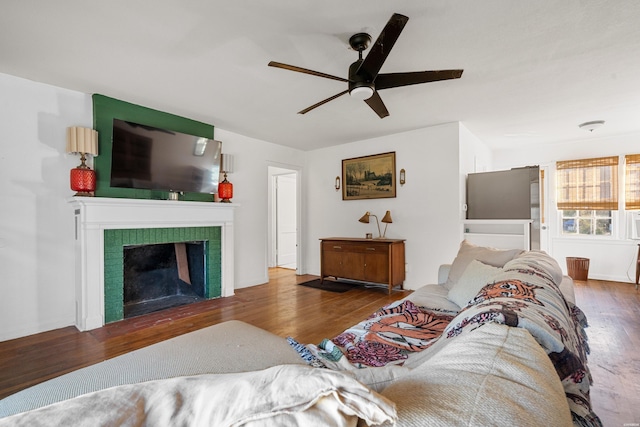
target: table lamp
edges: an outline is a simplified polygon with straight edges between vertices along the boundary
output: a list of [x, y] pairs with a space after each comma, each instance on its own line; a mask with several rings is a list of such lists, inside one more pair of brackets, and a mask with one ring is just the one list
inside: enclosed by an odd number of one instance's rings
[[230, 203], [233, 196], [233, 184], [229, 182], [227, 178], [227, 174], [233, 172], [233, 156], [228, 154], [223, 153], [221, 160], [221, 171], [224, 175], [224, 180], [218, 184], [218, 195], [223, 203]]
[[95, 171], [88, 167], [85, 162], [87, 155], [98, 156], [98, 133], [94, 129], [79, 127], [69, 127], [67, 130], [67, 136], [66, 153], [81, 154], [81, 164], [70, 171], [70, 186], [72, 190], [76, 192], [75, 196], [93, 196], [96, 188], [96, 175]]
[[368, 210], [359, 220], [359, 222], [366, 223], [370, 223], [370, 217], [375, 217], [379, 235], [377, 238], [381, 239], [385, 238], [387, 226], [388, 224], [393, 222], [391, 216], [390, 211], [387, 210], [381, 222], [385, 223], [384, 233], [381, 232], [379, 221], [377, 216], [372, 214]]

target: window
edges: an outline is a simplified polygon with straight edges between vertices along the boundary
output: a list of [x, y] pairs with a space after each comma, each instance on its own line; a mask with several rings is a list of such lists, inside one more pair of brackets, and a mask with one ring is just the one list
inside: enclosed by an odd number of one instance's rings
[[611, 236], [613, 227], [612, 216], [612, 211], [618, 209], [618, 156], [557, 162], [557, 206], [561, 213], [563, 235], [584, 235]]
[[561, 210], [562, 220], [562, 233], [565, 235], [586, 235], [611, 236], [612, 232], [612, 216], [610, 210]]
[[626, 210], [636, 210], [640, 209], [640, 154], [625, 155], [625, 200]]
[[590, 159], [557, 162], [557, 206], [559, 210], [618, 210], [618, 156]]

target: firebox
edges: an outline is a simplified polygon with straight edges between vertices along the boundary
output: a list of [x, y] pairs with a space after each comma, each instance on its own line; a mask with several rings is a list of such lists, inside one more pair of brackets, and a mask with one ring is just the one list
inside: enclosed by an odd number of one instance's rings
[[204, 300], [206, 299], [206, 260], [207, 242], [203, 241], [173, 243], [134, 245], [123, 246], [124, 319], [187, 304]]

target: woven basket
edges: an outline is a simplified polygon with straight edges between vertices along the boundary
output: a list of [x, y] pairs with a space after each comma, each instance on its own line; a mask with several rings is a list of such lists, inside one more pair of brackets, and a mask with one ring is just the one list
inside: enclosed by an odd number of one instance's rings
[[588, 273], [590, 260], [588, 258], [570, 257], [566, 258], [568, 273], [568, 275], [574, 280], [586, 281], [588, 277]]

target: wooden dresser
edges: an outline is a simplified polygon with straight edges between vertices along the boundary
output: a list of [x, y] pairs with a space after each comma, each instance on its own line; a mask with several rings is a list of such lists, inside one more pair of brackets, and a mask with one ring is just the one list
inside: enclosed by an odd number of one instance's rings
[[381, 283], [388, 284], [389, 294], [396, 285], [401, 287], [405, 279], [405, 250], [404, 239], [373, 239], [351, 238], [321, 238], [321, 281], [326, 277], [334, 277], [366, 282]]

